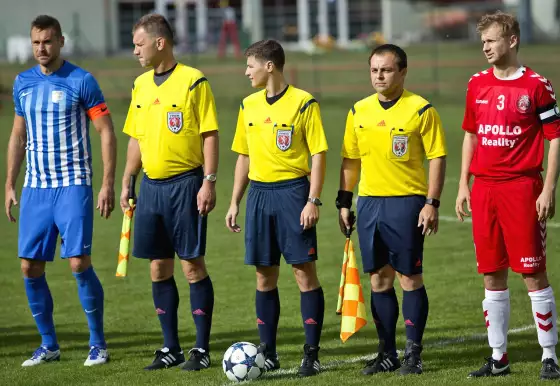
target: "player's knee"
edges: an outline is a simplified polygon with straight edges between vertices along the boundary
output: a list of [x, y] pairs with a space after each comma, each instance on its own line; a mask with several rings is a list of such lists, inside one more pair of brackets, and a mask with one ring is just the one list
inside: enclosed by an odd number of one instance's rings
[[91, 257], [87, 255], [84, 256], [74, 257], [69, 258], [69, 262], [71, 269], [73, 273], [79, 273], [83, 272], [88, 269], [91, 265]]
[[24, 277], [29, 278], [37, 278], [44, 274], [45, 268], [45, 261], [36, 261], [28, 259], [21, 259], [21, 270]]
[[182, 264], [183, 272], [189, 283], [194, 283], [204, 279], [208, 275], [206, 269], [204, 259], [203, 257], [199, 257], [191, 260], [182, 260]]
[[267, 292], [272, 290], [277, 287], [278, 277], [278, 267], [257, 267], [256, 280], [257, 290], [263, 292]]
[[529, 291], [536, 291], [541, 290], [549, 286], [548, 278], [546, 272], [539, 272], [532, 274], [523, 274], [524, 280]]
[[485, 289], [495, 291], [500, 290], [504, 290], [508, 288], [508, 270], [501, 270], [494, 272], [484, 274], [484, 281]]
[[314, 262], [309, 262], [311, 263], [297, 264], [293, 266], [293, 271], [300, 291], [304, 292], [311, 291], [317, 289], [320, 285], [317, 275]]
[[371, 291], [375, 292], [384, 292], [389, 290], [394, 287], [395, 272], [390, 265], [386, 265], [378, 270], [370, 274]]
[[401, 288], [405, 291], [414, 291], [420, 288], [424, 285], [423, 281], [423, 277], [422, 274], [411, 275], [409, 276], [401, 274], [398, 275]]
[[174, 259], [159, 259], [157, 260], [152, 260], [150, 265], [151, 281], [156, 282], [166, 280], [173, 276], [174, 270]]

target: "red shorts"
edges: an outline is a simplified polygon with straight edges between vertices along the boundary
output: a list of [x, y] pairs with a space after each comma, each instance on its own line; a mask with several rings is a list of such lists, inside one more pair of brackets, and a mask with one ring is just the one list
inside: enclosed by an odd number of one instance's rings
[[543, 185], [542, 178], [522, 178], [511, 182], [499, 183], [491, 183], [475, 179], [471, 195], [471, 201], [473, 228], [473, 236], [479, 273], [491, 273], [511, 267], [514, 272], [521, 273], [536, 273], [546, 270], [546, 222], [539, 222], [536, 210], [536, 201], [542, 191]]

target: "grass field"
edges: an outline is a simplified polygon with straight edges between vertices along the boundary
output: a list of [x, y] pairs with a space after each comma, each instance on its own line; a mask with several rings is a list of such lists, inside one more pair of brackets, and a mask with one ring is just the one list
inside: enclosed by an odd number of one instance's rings
[[[476, 273], [470, 226], [453, 220], [460, 161], [464, 89], [470, 75], [486, 66], [477, 47], [447, 45], [439, 47], [437, 62], [432, 49], [410, 49], [409, 89], [428, 97], [439, 112], [446, 128], [449, 151], [446, 185], [442, 199], [440, 232], [425, 242], [425, 280], [430, 300], [430, 314], [425, 335], [424, 374], [417, 378], [401, 379], [392, 374], [366, 379], [358, 373], [365, 361], [376, 350], [376, 333], [372, 321], [344, 345], [339, 338], [340, 319], [335, 314], [344, 240], [339, 231], [334, 200], [338, 186], [339, 153], [346, 114], [351, 105], [370, 91], [366, 65], [367, 53], [330, 54], [312, 58], [298, 55], [289, 56], [288, 74], [300, 87], [312, 89], [319, 99], [330, 148], [320, 225], [318, 273], [326, 295], [326, 313], [320, 354], [325, 371], [315, 378], [303, 380], [295, 378], [295, 368], [299, 365], [304, 339], [297, 286], [288, 266], [283, 265], [279, 287], [282, 307], [278, 340], [282, 371], [265, 375], [257, 384], [285, 385], [300, 384], [316, 385], [331, 384], [361, 385], [367, 382], [382, 382], [386, 384], [448, 385], [465, 383], [467, 373], [482, 364], [483, 357], [489, 355], [481, 306], [483, 295], [482, 279]], [[221, 355], [231, 343], [243, 340], [259, 343], [254, 313], [254, 269], [243, 265], [243, 236], [229, 233], [224, 224], [232, 187], [235, 156], [230, 150], [240, 98], [252, 91], [243, 76], [244, 63], [231, 61], [216, 63], [215, 59], [200, 57], [195, 61], [207, 74], [217, 99], [221, 131], [220, 162], [217, 206], [209, 218], [207, 264], [214, 283], [216, 299], [211, 345], [213, 365], [209, 371], [192, 374], [175, 369], [148, 373], [140, 370], [153, 359], [153, 351], [162, 344], [158, 321], [153, 308], [148, 262], [131, 259], [128, 278], [115, 278], [117, 253], [122, 214], [116, 211], [109, 220], [95, 219], [93, 262], [105, 290], [105, 329], [113, 362], [103, 367], [85, 368], [83, 362], [87, 354], [88, 335], [86, 319], [79, 303], [75, 281], [67, 264], [58, 258], [47, 269], [47, 276], [55, 303], [55, 321], [62, 352], [61, 363], [23, 369], [19, 366], [41, 342], [27, 304], [17, 256], [17, 225], [0, 221], [0, 263], [0, 287], [5, 297], [0, 320], [0, 383], [7, 385], [86, 384], [171, 384], [220, 385], [228, 383], [221, 369]], [[485, 384], [528, 384], [537, 380], [540, 367], [540, 352], [528, 297], [520, 278], [512, 276], [510, 286], [512, 294], [510, 357], [513, 363], [513, 374], [506, 379], [485, 380]], [[117, 98], [128, 93], [135, 75], [140, 73], [137, 63], [127, 58], [79, 62], [87, 69], [94, 72], [108, 96], [119, 140], [118, 181], [125, 162], [126, 138], [121, 132], [128, 102]], [[548, 47], [523, 47], [523, 59], [560, 88], [559, 54]], [[180, 306], [180, 336], [183, 348], [188, 349], [194, 342], [194, 326], [190, 313], [187, 281], [177, 274], [182, 302]], [[555, 218], [549, 229], [548, 249], [550, 280], [554, 285], [560, 282], [560, 223]], [[13, 115], [11, 104], [8, 100], [0, 112], [0, 143], [7, 145]], [[94, 190], [98, 191], [101, 175], [100, 139], [92, 133], [96, 176]], [[19, 67], [1, 66], [0, 80], [8, 90]], [[401, 317], [398, 330], [398, 348], [404, 347], [404, 324]], [[367, 277], [362, 275], [366, 296], [369, 305]], [[1, 178], [5, 179], [5, 165], [1, 163]]]

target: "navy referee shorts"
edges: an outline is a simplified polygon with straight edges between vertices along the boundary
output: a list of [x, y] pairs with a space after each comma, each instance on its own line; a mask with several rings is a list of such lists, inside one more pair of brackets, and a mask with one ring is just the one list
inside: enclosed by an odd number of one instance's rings
[[372, 273], [377, 271], [388, 264], [399, 273], [408, 276], [422, 273], [424, 235], [422, 233], [422, 227], [418, 227], [419, 214], [424, 206], [426, 198], [418, 195], [411, 196], [383, 197], [359, 196], [357, 206], [357, 229], [364, 273]]
[[200, 216], [197, 207], [197, 195], [202, 185], [203, 179], [203, 171], [201, 167], [166, 179], [157, 180], [151, 179], [145, 175], [141, 184], [136, 208], [133, 235], [134, 242], [133, 255], [140, 258], [156, 259], [169, 258], [174, 258], [176, 253], [181, 259], [190, 259], [205, 255], [206, 245], [207, 217]]
[[300, 215], [307, 202], [310, 186], [307, 176], [299, 178], [273, 183], [266, 183], [251, 181], [247, 202], [245, 225], [245, 245], [246, 249], [245, 264], [259, 266], [276, 266], [280, 264], [280, 258], [283, 254], [286, 263], [293, 265], [311, 262], [317, 259], [317, 247], [316, 226], [305, 230], [300, 223]]

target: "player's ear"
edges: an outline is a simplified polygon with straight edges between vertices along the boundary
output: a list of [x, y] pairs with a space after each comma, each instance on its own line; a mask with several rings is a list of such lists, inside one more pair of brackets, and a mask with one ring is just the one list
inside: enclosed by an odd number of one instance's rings
[[162, 51], [164, 48], [166, 44], [166, 42], [164, 38], [162, 37], [157, 37], [156, 40], [156, 49], [157, 47], [158, 51]]
[[401, 71], [402, 76], [405, 77], [406, 77], [408, 68], [403, 68]]
[[65, 42], [65, 38], [64, 35], [61, 35], [59, 38], [60, 46], [61, 48], [64, 47]]
[[272, 61], [268, 61], [265, 63], [265, 67], [267, 71], [267, 72], [271, 73], [273, 71], [274, 67], [275, 67], [273, 62]]
[[519, 37], [515, 35], [511, 35], [510, 38], [510, 48], [512, 49], [519, 45]]

